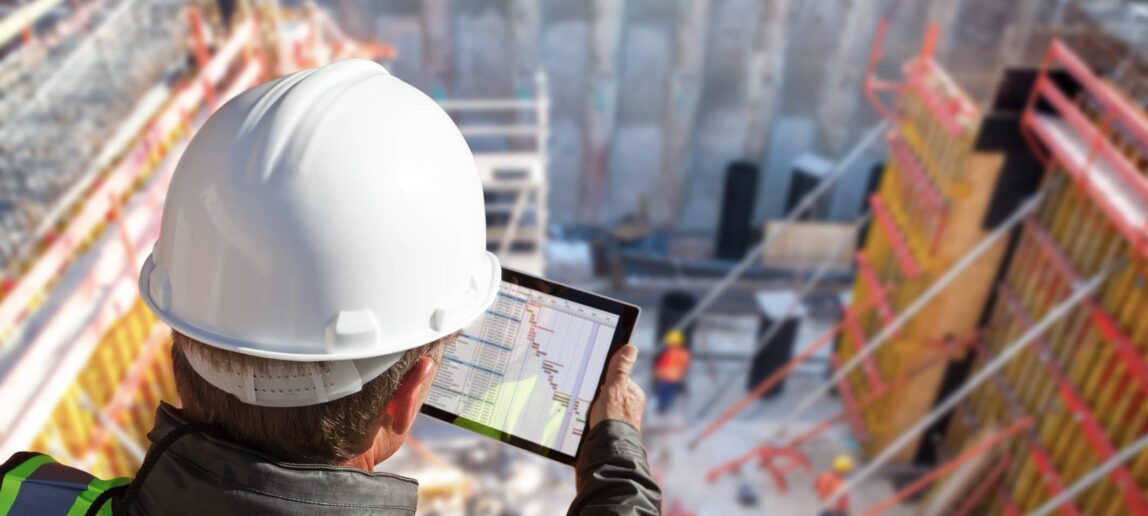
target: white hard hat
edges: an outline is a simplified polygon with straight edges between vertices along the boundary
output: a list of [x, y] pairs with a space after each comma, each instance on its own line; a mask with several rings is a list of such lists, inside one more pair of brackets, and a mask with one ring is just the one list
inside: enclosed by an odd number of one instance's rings
[[179, 332], [208, 345], [248, 355], [312, 364], [310, 375], [256, 375], [223, 371], [190, 356], [192, 366], [209, 382], [249, 403], [267, 406], [296, 406], [320, 403], [353, 393], [395, 363], [406, 351], [460, 330], [483, 313], [497, 294], [501, 274], [498, 259], [486, 250], [485, 213], [482, 187], [470, 149], [452, 120], [433, 100], [369, 60], [349, 60], [292, 74], [246, 91], [219, 109], [193, 138], [179, 162], [168, 191], [159, 241], [141, 270], [140, 287], [143, 299], [159, 318]]

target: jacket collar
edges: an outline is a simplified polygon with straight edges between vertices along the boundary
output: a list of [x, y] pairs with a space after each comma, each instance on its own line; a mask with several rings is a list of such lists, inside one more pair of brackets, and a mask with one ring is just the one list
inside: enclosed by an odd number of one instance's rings
[[[277, 512], [295, 509], [290, 513], [310, 513], [322, 506], [327, 513], [331, 507], [356, 509], [360, 512], [382, 513], [386, 512], [413, 513], [417, 503], [417, 480], [386, 473], [368, 473], [357, 469], [337, 466], [292, 464], [279, 462], [261, 453], [218, 438], [197, 433], [192, 433], [176, 440], [163, 454], [155, 469], [143, 483], [140, 500], [147, 505], [148, 500], [158, 502], [170, 493], [156, 492], [174, 488], [183, 491], [181, 498], [188, 493], [212, 491], [211, 496], [225, 496], [234, 491], [237, 505], [253, 510], [275, 508]], [[176, 408], [162, 402], [156, 414], [155, 428], [147, 435], [153, 443], [158, 443], [173, 430], [187, 424]], [[220, 486], [229, 486], [220, 495]]]

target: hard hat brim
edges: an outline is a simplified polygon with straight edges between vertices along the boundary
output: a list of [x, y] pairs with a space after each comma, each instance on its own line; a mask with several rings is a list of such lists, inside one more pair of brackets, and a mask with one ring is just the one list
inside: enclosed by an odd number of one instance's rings
[[461, 322], [436, 330], [430, 328], [405, 335], [387, 335], [385, 349], [338, 353], [300, 353], [276, 350], [299, 348], [299, 343], [261, 342], [226, 335], [193, 323], [171, 310], [162, 308], [155, 298], [156, 294], [152, 284], [152, 273], [156, 266], [153, 254], [149, 255], [142, 268], [139, 278], [140, 295], [149, 309], [162, 321], [173, 329], [197, 341], [214, 347], [247, 355], [279, 360], [309, 362], [349, 360], [377, 357], [401, 352], [431, 343], [438, 339], [464, 328], [480, 317], [493, 303], [498, 293], [501, 281], [501, 266], [497, 256], [485, 251], [481, 262], [476, 269], [476, 293], [473, 304], [459, 309], [460, 315], [450, 319]]

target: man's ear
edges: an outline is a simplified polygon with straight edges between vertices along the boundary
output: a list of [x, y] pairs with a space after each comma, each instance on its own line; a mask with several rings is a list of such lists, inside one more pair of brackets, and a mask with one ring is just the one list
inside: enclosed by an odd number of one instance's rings
[[403, 435], [409, 431], [424, 401], [437, 372], [437, 364], [431, 356], [422, 356], [406, 374], [386, 405], [386, 424], [391, 432], [396, 435]]

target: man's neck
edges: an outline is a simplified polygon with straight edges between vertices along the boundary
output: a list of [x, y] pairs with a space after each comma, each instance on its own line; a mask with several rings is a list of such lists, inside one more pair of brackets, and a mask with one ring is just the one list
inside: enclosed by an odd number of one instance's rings
[[366, 450], [362, 453], [350, 459], [341, 465], [347, 467], [355, 468], [368, 472], [372, 472], [378, 464], [387, 459], [395, 453], [405, 440], [405, 436], [397, 436], [385, 431], [380, 431], [373, 442], [371, 447]]

